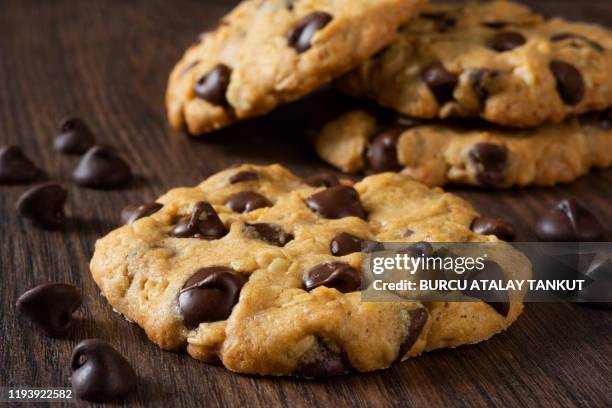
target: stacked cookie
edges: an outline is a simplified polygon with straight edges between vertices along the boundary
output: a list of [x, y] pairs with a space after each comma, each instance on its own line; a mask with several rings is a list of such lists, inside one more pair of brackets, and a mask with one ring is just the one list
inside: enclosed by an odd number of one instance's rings
[[377, 107], [350, 112], [330, 123], [322, 130], [316, 142], [316, 150], [324, 160], [347, 172], [400, 171], [431, 186], [454, 183], [493, 187], [545, 185], [572, 181], [595, 167], [603, 168], [612, 165], [612, 35], [607, 29], [591, 24], [570, 23], [559, 19], [545, 20], [525, 7], [511, 2], [499, 1], [464, 5], [431, 5], [416, 19], [401, 28], [395, 41], [384, 50], [338, 81], [340, 89], [355, 97], [372, 101], [396, 113], [383, 112]]

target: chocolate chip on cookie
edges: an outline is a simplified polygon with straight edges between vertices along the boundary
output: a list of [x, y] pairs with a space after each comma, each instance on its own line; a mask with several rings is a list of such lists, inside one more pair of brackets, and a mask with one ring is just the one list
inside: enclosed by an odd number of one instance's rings
[[306, 203], [309, 208], [326, 218], [336, 219], [353, 216], [361, 218], [365, 220], [367, 218], [367, 214], [360, 201], [358, 192], [352, 187], [342, 185], [338, 185], [322, 191], [311, 196], [306, 199]]
[[494, 235], [500, 239], [509, 242], [514, 241], [515, 237], [515, 231], [513, 225], [509, 222], [499, 218], [487, 217], [478, 217], [471, 223], [471, 230], [477, 234], [484, 235]]
[[66, 202], [68, 193], [61, 185], [54, 183], [48, 183], [30, 189], [20, 196], [16, 206], [18, 213], [22, 216], [30, 220], [35, 225], [44, 229], [57, 229], [63, 226], [67, 220], [64, 211], [64, 206]]
[[38, 169], [31, 160], [26, 157], [20, 147], [12, 145], [0, 148], [0, 184], [21, 183], [30, 181], [36, 178], [39, 173]]
[[194, 87], [194, 92], [198, 97], [207, 101], [214, 105], [220, 106], [227, 105], [226, 93], [230, 83], [232, 71], [227, 65], [221, 64], [217, 64], [211, 71], [199, 78]]
[[432, 246], [429, 242], [423, 241], [413, 243], [408, 246], [401, 249], [396, 252], [402, 254], [408, 255], [410, 257], [415, 258], [424, 256], [425, 257], [429, 257], [434, 255], [434, 250]]
[[231, 184], [235, 184], [244, 182], [255, 181], [259, 179], [259, 175], [255, 172], [251, 171], [243, 171], [235, 174], [230, 177], [229, 182]]
[[197, 202], [194, 207], [190, 217], [180, 220], [173, 228], [170, 233], [171, 236], [182, 238], [195, 238], [207, 240], [213, 240], [222, 238], [229, 232], [221, 220], [212, 206], [207, 202]]
[[495, 187], [501, 185], [504, 181], [508, 158], [508, 151], [505, 146], [488, 143], [478, 143], [469, 151], [468, 155], [476, 169], [476, 179], [485, 186]]
[[72, 177], [75, 183], [80, 186], [97, 189], [111, 189], [125, 186], [132, 180], [132, 173], [130, 167], [112, 148], [103, 146], [94, 146], [88, 150], [86, 154], [81, 159], [73, 172]]
[[562, 242], [568, 242], [577, 241], [581, 242], [600, 241], [603, 237], [603, 227], [599, 220], [588, 210], [577, 202], [575, 199], [563, 199], [558, 203], [547, 213], [538, 220], [536, 227], [536, 234], [539, 239], [543, 241]]
[[[482, 299], [498, 313], [503, 316], [507, 316], [510, 308], [509, 295], [507, 291], [499, 290], [482, 292], [484, 291], [466, 289], [468, 290], [461, 291], [463, 294], [478, 299]], [[498, 263], [491, 261], [485, 261], [483, 270], [474, 269], [470, 272], [466, 272], [463, 278], [469, 282], [482, 280], [497, 281], [506, 281], [507, 279]], [[468, 288], [471, 286], [468, 282]]]
[[495, 51], [500, 52], [510, 51], [526, 43], [526, 39], [521, 33], [514, 31], [504, 31], [497, 34], [488, 42], [487, 46]]
[[470, 76], [469, 76], [472, 87], [476, 95], [482, 104], [484, 103], [488, 97], [492, 94], [496, 87], [496, 82], [500, 76], [500, 72], [496, 70], [486, 69], [476, 69], [470, 72]]
[[359, 272], [347, 263], [339, 262], [332, 262], [318, 265], [307, 271], [303, 277], [304, 290], [310, 291], [320, 286], [334, 288], [343, 293], [347, 293], [359, 290], [361, 285], [361, 276]]
[[231, 209], [236, 212], [241, 213], [247, 213], [255, 210], [260, 208], [269, 207], [273, 205], [270, 201], [260, 194], [252, 191], [243, 191], [233, 195], [227, 200], [226, 205]]
[[295, 237], [291, 234], [285, 231], [278, 225], [267, 223], [245, 223], [245, 229], [249, 235], [253, 235], [257, 238], [262, 240], [272, 245], [283, 247], [290, 241]]
[[384, 130], [373, 138], [370, 142], [366, 153], [366, 157], [369, 170], [374, 173], [390, 171], [397, 171], [402, 169], [397, 157], [397, 144], [399, 137], [405, 128], [400, 126], [396, 126]]
[[310, 352], [306, 361], [300, 362], [294, 373], [295, 375], [306, 378], [327, 378], [343, 374], [352, 371], [353, 368], [345, 354], [332, 351], [321, 339], [317, 338], [315, 348]]
[[132, 223], [141, 218], [149, 216], [155, 213], [161, 209], [163, 205], [159, 203], [154, 202], [152, 203], [147, 203], [139, 205], [129, 205], [124, 208], [121, 213], [121, 223], [124, 225], [132, 224]]
[[332, 21], [333, 17], [328, 13], [320, 11], [316, 11], [304, 17], [296, 23], [288, 33], [288, 42], [289, 46], [295, 49], [299, 53], [304, 52], [311, 48], [311, 42], [316, 32], [323, 28]]
[[304, 178], [303, 181], [304, 183], [313, 187], [327, 187], [327, 188], [339, 185], [340, 183], [339, 179], [334, 173], [328, 172], [323, 172], [318, 174], [317, 174]]
[[241, 289], [247, 281], [247, 278], [228, 267], [220, 266], [213, 266], [200, 269], [189, 278], [181, 290], [178, 297], [179, 307], [187, 327], [193, 328], [204, 322], [212, 322], [225, 320], [230, 316], [232, 309], [238, 300]]
[[427, 322], [429, 315], [425, 308], [419, 308], [410, 311], [408, 315], [409, 317], [404, 338], [400, 346], [395, 362], [400, 362], [405, 355], [412, 347], [418, 339]]
[[16, 305], [18, 311], [30, 321], [43, 330], [46, 335], [52, 337], [59, 337], [67, 333], [74, 323], [73, 314], [82, 302], [81, 294], [75, 286], [67, 284], [46, 284], [37, 286], [23, 293], [18, 299]]
[[120, 353], [107, 343], [97, 339], [88, 339], [81, 342], [74, 348], [71, 360], [72, 375], [71, 380], [76, 396], [81, 399], [94, 402], [105, 402], [122, 399], [136, 386], [137, 375], [131, 365]]
[[583, 98], [585, 91], [584, 81], [580, 72], [572, 65], [563, 61], [557, 60], [553, 60], [550, 64], [550, 69], [556, 80], [556, 85], [558, 93], [565, 104], [572, 106], [577, 105]]
[[442, 63], [436, 62], [426, 67], [421, 74], [423, 80], [433, 94], [439, 105], [442, 105], [449, 101], [453, 100], [453, 93], [458, 81], [457, 77], [446, 69]]
[[361, 252], [363, 244], [365, 240], [349, 233], [343, 232], [338, 234], [331, 240], [330, 245], [330, 252], [335, 256], [342, 256], [357, 252]]
[[62, 120], [60, 124], [59, 131], [54, 140], [53, 146], [56, 151], [67, 154], [83, 154], [90, 148], [95, 145], [95, 138], [92, 132], [85, 122], [78, 118], [70, 117]]

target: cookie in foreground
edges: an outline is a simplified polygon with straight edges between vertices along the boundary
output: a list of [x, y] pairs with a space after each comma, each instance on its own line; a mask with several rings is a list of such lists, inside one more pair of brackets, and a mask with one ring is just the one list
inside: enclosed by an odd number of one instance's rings
[[219, 129], [239, 120], [267, 113], [279, 105], [299, 98], [346, 72], [378, 51], [393, 40], [400, 25], [416, 14], [426, 0], [342, 0], [338, 1], [274, 0], [245, 0], [221, 20], [217, 29], [203, 35], [201, 40], [187, 50], [170, 75], [166, 97], [167, 113], [170, 123], [176, 128], [186, 127], [190, 134], [197, 135]]
[[[175, 188], [156, 201], [162, 206], [97, 241], [90, 269], [94, 279], [113, 308], [143, 328], [150, 339], [164, 349], [185, 351], [198, 360], [221, 364], [235, 372], [269, 375], [294, 375], [308, 378], [377, 370], [429, 350], [479, 342], [509, 327], [522, 312], [523, 304], [515, 301], [496, 306], [481, 302], [363, 302], [361, 296], [361, 252], [348, 249], [347, 233], [364, 240], [404, 242], [428, 241], [447, 242], [498, 242], [496, 237], [475, 234], [470, 228], [478, 214], [467, 202], [440, 189], [431, 189], [394, 172], [371, 176], [354, 185], [330, 176], [302, 180], [279, 165], [263, 166], [244, 165], [215, 174], [194, 188]], [[503, 269], [506, 277], [529, 277], [529, 264]]]
[[520, 127], [532, 127], [547, 122], [557, 123], [570, 116], [596, 110], [604, 110], [612, 105], [612, 33], [605, 28], [592, 24], [568, 22], [560, 19], [545, 20], [522, 5], [505, 1], [497, 1], [462, 5], [430, 5], [415, 19], [402, 27], [396, 40], [387, 48], [340, 80], [339, 87], [351, 95], [371, 100], [408, 116], [421, 118], [478, 117], [503, 126]]

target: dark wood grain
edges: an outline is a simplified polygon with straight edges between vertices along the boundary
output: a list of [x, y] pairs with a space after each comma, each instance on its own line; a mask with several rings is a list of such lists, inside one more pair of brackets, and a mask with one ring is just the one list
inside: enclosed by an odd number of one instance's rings
[[[163, 97], [167, 75], [188, 44], [232, 5], [230, 0], [114, 0], [98, 1], [4, 0], [0, 2], [0, 144], [17, 143], [47, 171], [47, 178], [64, 182], [71, 189], [67, 209], [72, 219], [67, 231], [45, 232], [32, 228], [15, 214], [14, 204], [26, 186], [1, 187], [0, 200], [0, 301], [2, 316], [0, 324], [0, 386], [67, 386], [69, 382], [69, 357], [73, 346], [82, 339], [96, 337], [110, 342], [132, 360], [140, 376], [138, 392], [126, 402], [141, 406], [442, 406], [573, 405], [612, 406], [612, 313], [563, 304], [532, 304], [510, 330], [482, 344], [432, 352], [385, 371], [316, 382], [237, 375], [218, 367], [205, 365], [183, 355], [162, 351], [148, 341], [142, 331], [115, 314], [99, 293], [87, 270], [95, 239], [116, 227], [121, 208], [128, 203], [151, 200], [173, 186], [192, 185], [218, 170], [239, 162], [282, 163], [302, 176], [327, 167], [312, 152], [307, 133], [324, 113], [334, 109], [336, 98], [325, 91], [264, 118], [253, 120], [198, 140], [191, 140], [168, 128], [164, 115]], [[612, 215], [612, 170], [593, 173], [570, 185], [544, 189], [511, 190], [502, 192], [453, 189], [486, 214], [502, 216], [515, 222], [521, 240], [534, 240], [533, 224], [539, 214], [561, 197], [577, 197], [609, 225]], [[56, 154], [49, 148], [59, 119], [68, 113], [82, 116], [93, 128], [101, 141], [117, 147], [133, 164], [139, 180], [129, 189], [107, 192], [78, 189], [69, 183], [69, 175], [77, 160]], [[85, 299], [79, 323], [71, 336], [57, 341], [41, 336], [16, 315], [14, 304], [20, 293], [34, 285], [50, 281], [74, 283], [82, 289]], [[533, 6], [549, 15], [558, 14], [612, 25], [612, 1], [532, 0]]]

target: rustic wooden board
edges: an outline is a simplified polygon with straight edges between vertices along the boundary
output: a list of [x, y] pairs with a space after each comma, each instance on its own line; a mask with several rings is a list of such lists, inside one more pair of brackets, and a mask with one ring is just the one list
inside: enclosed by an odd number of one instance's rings
[[[14, 205], [24, 186], [2, 187], [0, 197], [0, 301], [2, 317], [0, 324], [0, 386], [67, 386], [69, 382], [69, 357], [73, 346], [82, 339], [94, 337], [109, 341], [130, 358], [140, 375], [138, 392], [127, 401], [135, 405], [274, 406], [386, 406], [612, 405], [612, 313], [586, 309], [573, 305], [529, 304], [524, 316], [507, 332], [481, 344], [430, 353], [378, 373], [354, 375], [323, 382], [315, 382], [236, 375], [182, 355], [162, 351], [149, 342], [141, 329], [117, 316], [99, 294], [87, 268], [95, 239], [114, 227], [124, 204], [151, 200], [173, 186], [193, 184], [221, 169], [237, 162], [282, 163], [301, 175], [327, 168], [313, 153], [304, 130], [312, 126], [321, 110], [334, 107], [334, 98], [324, 93], [262, 119], [254, 120], [199, 140], [190, 140], [169, 129], [164, 118], [163, 96], [167, 74], [184, 49], [202, 29], [213, 24], [234, 2], [219, 0], [119, 0], [91, 1], [1, 0], [0, 5], [0, 144], [19, 143], [47, 172], [50, 179], [63, 181], [71, 188], [68, 209], [73, 218], [67, 231], [50, 233], [34, 229], [15, 215]], [[69, 183], [69, 175], [77, 159], [57, 155], [49, 148], [58, 120], [65, 114], [79, 114], [93, 127], [101, 141], [116, 146], [130, 159], [140, 178], [130, 189], [106, 193], [76, 188]], [[533, 240], [533, 222], [547, 207], [562, 197], [575, 197], [590, 207], [608, 225], [612, 217], [612, 171], [594, 173], [571, 185], [554, 188], [496, 191], [455, 190], [486, 214], [503, 216], [515, 223], [521, 240]], [[31, 286], [49, 281], [72, 282], [83, 289], [85, 299], [78, 328], [67, 339], [55, 340], [42, 337], [16, 316], [14, 303], [19, 294]], [[612, 1], [531, 0], [540, 11], [612, 25]]]

